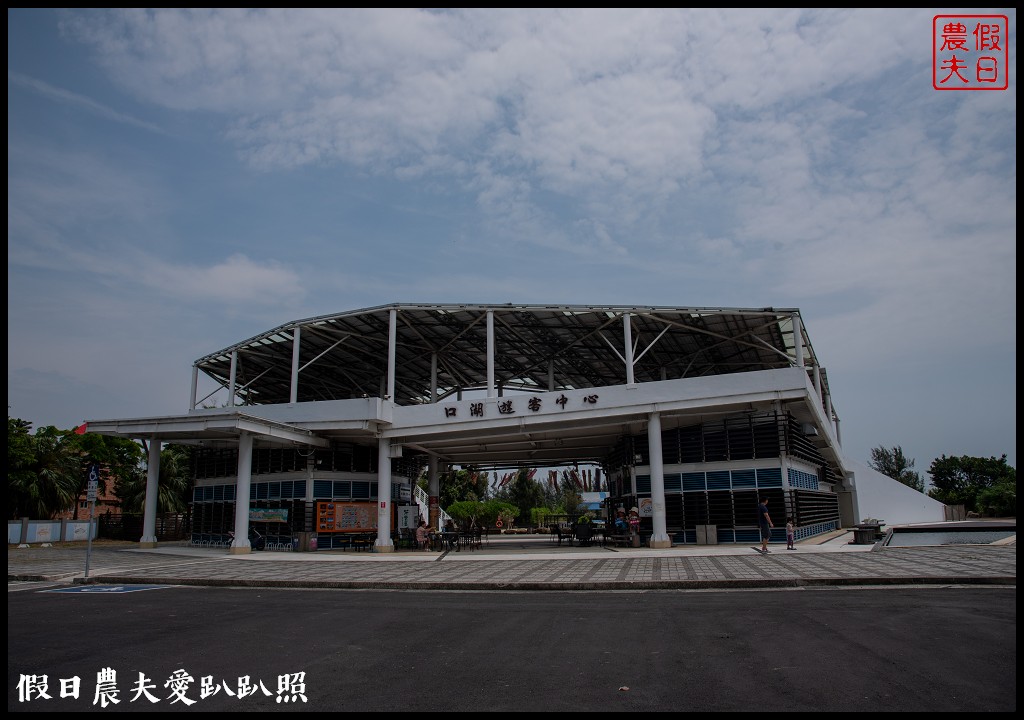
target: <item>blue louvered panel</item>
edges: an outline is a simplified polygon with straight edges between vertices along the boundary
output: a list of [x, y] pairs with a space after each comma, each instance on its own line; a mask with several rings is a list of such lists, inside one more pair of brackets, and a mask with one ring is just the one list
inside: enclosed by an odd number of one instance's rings
[[745, 469], [743, 470], [734, 470], [731, 472], [732, 488], [754, 488], [756, 484], [755, 470], [751, 469]]
[[707, 479], [707, 490], [717, 490], [730, 489], [730, 473], [727, 471], [710, 471], [706, 473]]
[[640, 494], [651, 494], [651, 479], [649, 475], [637, 475], [636, 481], [637, 493]]
[[782, 477], [781, 468], [756, 469], [757, 486], [762, 488], [767, 487], [782, 487]]
[[817, 475], [796, 469], [790, 467], [788, 474], [789, 483], [791, 487], [812, 490], [819, 490], [818, 479]]
[[682, 473], [681, 475], [682, 487], [683, 491], [689, 491], [706, 490], [706, 486], [704, 473], [697, 472], [695, 473]]

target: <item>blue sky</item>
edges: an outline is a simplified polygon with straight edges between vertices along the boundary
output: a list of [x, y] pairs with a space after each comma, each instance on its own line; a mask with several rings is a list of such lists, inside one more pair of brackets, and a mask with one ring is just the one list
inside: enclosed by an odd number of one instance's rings
[[829, 377], [847, 456], [865, 463], [872, 447], [900, 445], [922, 473], [939, 454], [1015, 457], [1016, 419], [1016, 15], [1014, 9], [989, 11], [1009, 15], [1009, 90], [945, 93], [932, 88], [932, 10], [94, 10], [8, 9], [8, 414], [42, 426], [72, 427], [88, 420], [167, 415], [187, 410], [193, 360], [290, 320], [395, 302], [605, 304], [798, 308]]

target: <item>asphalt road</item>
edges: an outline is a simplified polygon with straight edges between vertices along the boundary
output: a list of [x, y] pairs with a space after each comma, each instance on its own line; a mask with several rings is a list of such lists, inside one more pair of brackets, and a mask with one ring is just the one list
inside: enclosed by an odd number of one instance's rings
[[[107, 592], [95, 586], [78, 586], [78, 592], [41, 592], [44, 582], [8, 588], [8, 711], [330, 711], [334, 712], [537, 711], [575, 712], [654, 711], [908, 711], [1016, 711], [1016, 633], [1015, 586], [831, 587], [743, 590], [678, 590], [502, 592], [165, 587], [126, 593]], [[118, 704], [96, 702], [97, 675], [107, 667], [115, 671]], [[61, 697], [62, 679], [80, 678], [79, 698]], [[155, 702], [135, 690], [143, 673]], [[202, 698], [203, 677], [217, 693]], [[38, 695], [43, 674], [50, 700]], [[24, 700], [29, 678], [37, 682]], [[175, 686], [172, 677], [191, 677]]]

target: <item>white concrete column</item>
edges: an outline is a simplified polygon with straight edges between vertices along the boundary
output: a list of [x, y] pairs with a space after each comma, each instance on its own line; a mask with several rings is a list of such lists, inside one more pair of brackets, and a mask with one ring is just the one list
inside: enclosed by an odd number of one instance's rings
[[248, 539], [251, 490], [251, 475], [253, 440], [253, 436], [245, 431], [241, 431], [239, 441], [235, 506], [234, 538], [229, 549], [229, 554], [247, 554], [251, 552], [251, 546]]
[[296, 326], [293, 330], [293, 340], [292, 361], [290, 387], [290, 403], [296, 403], [297, 401], [300, 360], [300, 327]]
[[830, 394], [826, 393], [824, 397], [825, 405], [825, 411], [826, 417], [835, 429], [834, 417], [832, 409], [831, 400]]
[[672, 547], [667, 532], [665, 494], [660, 415], [657, 411], [648, 416], [648, 438], [652, 501], [654, 506], [653, 523], [653, 533], [650, 540], [650, 547], [657, 549]]
[[194, 410], [196, 406], [198, 379], [198, 366], [193, 365], [192, 372], [192, 377], [190, 393], [190, 399], [189, 410]]
[[428, 459], [428, 488], [429, 522], [430, 526], [436, 529], [441, 529], [439, 526], [439, 483], [438, 462], [436, 456], [431, 455]]
[[316, 456], [317, 449], [311, 447], [310, 452], [313, 454], [307, 459], [306, 490], [304, 500], [307, 502], [314, 502], [314, 497], [313, 487], [314, 479], [314, 473], [317, 471]]
[[840, 427], [840, 421], [837, 416], [835, 419], [835, 424], [836, 440], [838, 445], [842, 448], [842, 441]]
[[391, 537], [391, 516], [392, 512], [391, 487], [391, 442], [389, 438], [380, 437], [378, 441], [378, 490], [377, 494], [378, 508], [378, 534], [374, 548], [374, 552], [394, 552], [394, 547]]
[[231, 352], [229, 384], [229, 393], [228, 406], [232, 408], [235, 404], [236, 376], [237, 365], [237, 350]]
[[308, 470], [306, 480], [306, 497], [304, 498], [307, 503], [313, 502], [313, 473], [316, 472], [316, 458], [314, 455], [312, 465], [306, 464], [306, 469]]
[[487, 310], [486, 315], [487, 355], [486, 369], [487, 367], [487, 398], [495, 397], [495, 347], [494, 324], [493, 310]]
[[822, 395], [821, 372], [821, 366], [815, 365], [813, 369], [813, 381], [819, 404], [822, 405], [823, 399]]
[[157, 540], [155, 534], [155, 523], [158, 506], [158, 491], [161, 446], [161, 440], [154, 438], [150, 440], [148, 456], [147, 479], [146, 494], [144, 504], [143, 534], [139, 542], [141, 548], [157, 548]]
[[634, 363], [633, 356], [633, 346], [631, 330], [630, 313], [625, 313], [623, 317], [624, 327], [624, 338], [625, 350], [624, 354], [626, 370], [626, 385], [634, 385], [634, 380], [633, 367]]
[[394, 402], [395, 398], [395, 377], [397, 325], [397, 310], [393, 308], [389, 311], [389, 329], [388, 352], [387, 391], [387, 399]]
[[800, 316], [795, 313], [791, 315], [794, 336], [795, 350], [795, 363], [797, 367], [804, 367], [803, 347], [801, 321]]
[[431, 355], [431, 378], [430, 403], [436, 403], [438, 395], [437, 389], [438, 385], [437, 380], [437, 353], [434, 351]]

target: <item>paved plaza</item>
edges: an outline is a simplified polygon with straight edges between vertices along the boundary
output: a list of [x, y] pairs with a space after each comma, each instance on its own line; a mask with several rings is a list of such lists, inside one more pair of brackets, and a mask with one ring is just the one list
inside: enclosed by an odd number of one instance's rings
[[933, 584], [1016, 584], [1015, 536], [998, 544], [891, 547], [851, 544], [852, 534], [839, 532], [826, 539], [802, 543], [793, 552], [778, 544], [766, 557], [743, 545], [681, 546], [664, 549], [559, 546], [545, 536], [498, 536], [489, 538], [480, 549], [455, 552], [419, 551], [381, 553], [332, 550], [311, 552], [265, 551], [233, 556], [223, 549], [195, 548], [182, 543], [166, 543], [155, 549], [139, 550], [135, 544], [94, 544], [89, 559], [89, 574], [85, 577], [86, 545], [8, 547], [8, 583], [18, 581], [113, 584], [168, 584], [213, 586], [446, 590], [618, 590], [631, 589], [793, 587], [819, 585]]

